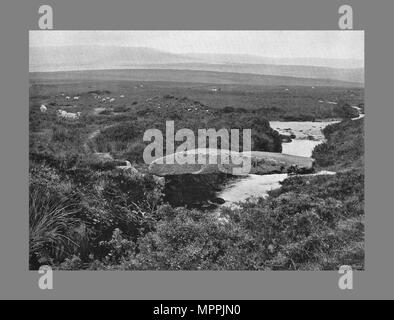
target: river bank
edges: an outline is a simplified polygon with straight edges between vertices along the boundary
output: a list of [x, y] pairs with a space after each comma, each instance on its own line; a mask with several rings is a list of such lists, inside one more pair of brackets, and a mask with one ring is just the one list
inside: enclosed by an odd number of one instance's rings
[[[314, 122], [310, 121], [300, 122], [290, 121], [292, 122], [274, 121], [270, 121], [270, 126], [281, 134], [292, 135], [296, 137], [290, 142], [282, 143], [282, 153], [291, 155], [311, 157], [313, 149], [318, 145], [324, 142], [325, 138], [322, 130], [329, 125], [341, 122], [336, 120], [334, 121], [324, 121]], [[229, 182], [216, 196], [225, 200], [224, 206], [232, 207], [238, 202], [244, 201], [251, 198], [267, 197], [269, 192], [280, 187], [280, 182], [284, 181], [289, 175], [287, 174], [272, 174], [268, 175], [248, 175], [247, 177], [239, 178]], [[331, 174], [331, 172], [326, 173]]]

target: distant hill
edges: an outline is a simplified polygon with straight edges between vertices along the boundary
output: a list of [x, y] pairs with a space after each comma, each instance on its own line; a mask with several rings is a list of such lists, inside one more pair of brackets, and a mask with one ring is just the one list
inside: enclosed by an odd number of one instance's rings
[[30, 72], [30, 80], [37, 81], [61, 82], [74, 81], [116, 81], [120, 80], [178, 82], [185, 83], [203, 83], [217, 85], [231, 84], [240, 85], [275, 86], [324, 86], [347, 87], [362, 87], [361, 83], [338, 81], [339, 80], [303, 78], [252, 74], [193, 70], [146, 69], [120, 70], [114, 70], [96, 70], [74, 71], [46, 72]]
[[30, 47], [29, 58], [29, 72], [48, 72], [78, 70], [129, 69], [158, 69], [181, 70], [192, 70], [251, 74], [305, 78], [324, 79], [364, 83], [364, 69], [361, 62], [356, 60], [307, 58], [287, 59], [268, 58], [249, 55], [221, 54], [176, 54], [145, 47], [128, 47], [95, 45], [97, 46], [64, 46]]
[[196, 63], [177, 63], [175, 64], [150, 64], [138, 66], [141, 68], [148, 69], [160, 69], [183, 70], [190, 70], [211, 71], [220, 72], [239, 73], [265, 75], [303, 78], [322, 79], [339, 80], [339, 81], [364, 83], [364, 70], [357, 68], [353, 69], [335, 68], [320, 67], [316, 66], [280, 65], [254, 64], [218, 64]]
[[364, 67], [364, 60], [354, 59], [316, 58], [312, 57], [298, 58], [274, 58], [243, 54], [217, 54], [195, 53], [188, 53], [190, 54], [185, 54], [185, 56], [207, 62], [214, 63], [225, 63], [254, 64], [277, 65], [313, 66], [326, 67], [330, 68], [363, 69]]
[[98, 45], [94, 46], [60, 46], [38, 47], [30, 47], [29, 58], [30, 71], [54, 71], [102, 69], [117, 69], [135, 67], [145, 64], [150, 64], [187, 63], [199, 61], [198, 59], [190, 58], [175, 54], [149, 48], [138, 47], [105, 46]]

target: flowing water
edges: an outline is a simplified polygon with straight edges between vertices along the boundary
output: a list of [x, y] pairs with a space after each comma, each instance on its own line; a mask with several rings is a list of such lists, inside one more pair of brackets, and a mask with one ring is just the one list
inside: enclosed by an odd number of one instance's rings
[[281, 134], [288, 135], [293, 134], [297, 137], [291, 141], [293, 142], [286, 143], [282, 143], [282, 153], [300, 156], [311, 157], [314, 147], [324, 141], [324, 136], [322, 130], [328, 125], [339, 122], [339, 121], [311, 122], [312, 121], [298, 122], [293, 122], [271, 121], [270, 126]]
[[[311, 157], [314, 147], [324, 141], [324, 137], [322, 130], [328, 125], [340, 122], [338, 121], [312, 122], [293, 122], [271, 121], [270, 126], [281, 134], [288, 135], [295, 135], [296, 137], [290, 142], [286, 143], [282, 143], [282, 153], [300, 156]], [[260, 175], [251, 174], [246, 177], [235, 180], [226, 186], [217, 196], [225, 200], [225, 206], [234, 206], [236, 202], [243, 201], [252, 197], [264, 197], [268, 196], [268, 191], [279, 188], [280, 182], [287, 178], [288, 174], [282, 174]], [[336, 174], [331, 172], [321, 172], [320, 174]]]

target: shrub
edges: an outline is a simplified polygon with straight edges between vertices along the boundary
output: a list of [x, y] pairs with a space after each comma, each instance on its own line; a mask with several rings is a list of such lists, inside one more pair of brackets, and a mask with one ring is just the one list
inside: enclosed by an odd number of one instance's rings
[[338, 169], [356, 167], [363, 167], [364, 155], [364, 119], [354, 121], [350, 120], [327, 126], [323, 131], [327, 141], [326, 142], [315, 147], [313, 151], [312, 156], [315, 160], [318, 167], [334, 169]]
[[[139, 241], [139, 251], [134, 266], [140, 269], [171, 270], [202, 270], [231, 269], [235, 266], [239, 266], [239, 262], [232, 259], [232, 254], [231, 249], [237, 236], [231, 225], [221, 224], [214, 216], [197, 211], [190, 211], [181, 208], [177, 209], [167, 207], [162, 209], [161, 214], [165, 217], [157, 224], [157, 230], [148, 234]], [[239, 259], [239, 256], [233, 259]]]
[[113, 231], [112, 238], [108, 241], [103, 241], [99, 243], [100, 246], [105, 248], [108, 252], [104, 259], [104, 263], [112, 265], [116, 264], [120, 264], [127, 257], [129, 257], [135, 253], [136, 246], [134, 242], [126, 239], [123, 235], [122, 231], [117, 228]]
[[227, 106], [223, 108], [223, 112], [226, 113], [231, 113], [235, 111], [234, 107], [228, 106]]
[[113, 110], [114, 113], [122, 113], [130, 111], [130, 108], [126, 106], [118, 106], [120, 107], [115, 107]]

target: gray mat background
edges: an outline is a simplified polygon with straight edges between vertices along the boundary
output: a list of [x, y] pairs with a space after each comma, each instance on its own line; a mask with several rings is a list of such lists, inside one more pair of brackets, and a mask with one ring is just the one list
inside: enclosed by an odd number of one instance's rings
[[[271, 1], [233, 0], [156, 0], [122, 1], [76, 0], [60, 1], [14, 0], [0, 3], [0, 147], [0, 298], [39, 298], [54, 299], [58, 298], [135, 299], [258, 299], [281, 298], [394, 298], [394, 277], [392, 273], [394, 265], [394, 225], [392, 149], [393, 89], [393, 21], [394, 1], [280, 0]], [[54, 291], [43, 291], [38, 288], [38, 273], [28, 270], [28, 29], [38, 29], [38, 7], [43, 4], [51, 4], [54, 10], [54, 29], [117, 29], [122, 30], [145, 29], [253, 29], [261, 30], [322, 29], [338, 29], [338, 7], [342, 4], [351, 4], [354, 11], [354, 28], [365, 30], [366, 46], [366, 102], [367, 106], [366, 127], [366, 232], [366, 271], [354, 273], [354, 291], [340, 291], [337, 284], [339, 276], [337, 272], [158, 272], [54, 272]]]

